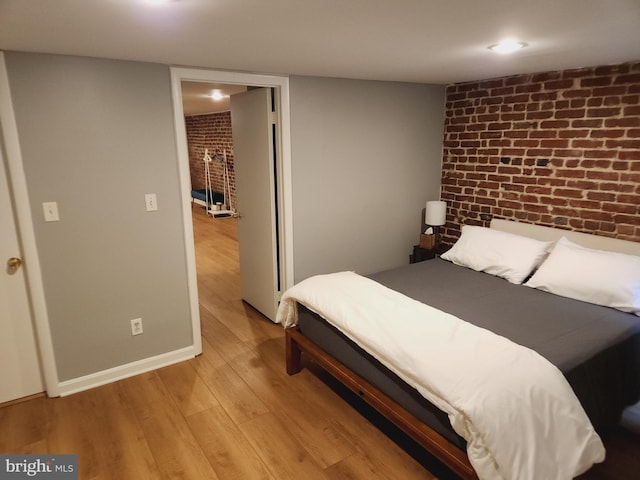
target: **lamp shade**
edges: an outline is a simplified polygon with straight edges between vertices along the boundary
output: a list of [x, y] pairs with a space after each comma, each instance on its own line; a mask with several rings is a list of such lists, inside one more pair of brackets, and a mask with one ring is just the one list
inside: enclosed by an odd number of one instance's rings
[[426, 201], [425, 220], [425, 224], [432, 226], [440, 226], [446, 223], [446, 201]]

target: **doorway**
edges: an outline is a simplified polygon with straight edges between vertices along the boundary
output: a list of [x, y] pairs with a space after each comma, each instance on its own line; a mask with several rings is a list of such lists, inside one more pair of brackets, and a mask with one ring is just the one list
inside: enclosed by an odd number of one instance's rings
[[181, 85], [183, 109], [187, 139], [191, 188], [191, 208], [197, 270], [199, 300], [202, 316], [203, 308], [217, 317], [227, 318], [230, 310], [239, 310], [242, 301], [239, 273], [239, 259], [236, 210], [235, 165], [230, 104], [231, 95], [247, 91], [246, 86], [182, 81]]
[[[15, 308], [17, 301], [21, 305], [18, 310], [12, 310], [13, 319], [21, 323], [19, 338], [7, 333], [5, 341], [15, 342], [10, 347], [21, 350], [20, 355], [26, 356], [24, 365], [30, 365], [29, 383], [22, 391], [10, 393], [5, 399], [28, 395], [44, 389], [49, 396], [58, 396], [59, 386], [52, 346], [34, 231], [33, 231], [24, 171], [22, 167], [22, 156], [18, 136], [4, 55], [0, 51], [0, 138], [2, 177], [0, 181], [3, 190], [7, 188], [3, 201], [7, 219], [3, 220], [7, 226], [10, 222], [13, 227], [5, 229], [4, 234], [8, 236], [0, 242], [5, 247], [11, 247], [6, 252], [2, 251], [3, 260], [20, 252], [19, 257], [24, 260], [23, 265], [16, 269], [10, 268], [4, 272], [7, 283], [2, 288], [3, 294], [7, 294], [11, 301], [5, 301], [3, 306]], [[9, 354], [9, 349], [4, 353], [11, 357], [12, 368], [23, 369], [20, 358]], [[24, 350], [21, 342], [32, 345]]]
[[[277, 235], [277, 241], [280, 247], [280, 253], [278, 257], [281, 280], [280, 289], [284, 291], [293, 284], [293, 264], [291, 186], [289, 95], [288, 81], [287, 77], [193, 69], [172, 68], [172, 90], [174, 106], [174, 116], [183, 207], [185, 244], [187, 259], [190, 297], [194, 334], [201, 331], [198, 309], [197, 274], [195, 265], [194, 238], [191, 207], [191, 185], [186, 137], [182, 99], [182, 82], [216, 83], [234, 85], [244, 85], [250, 87], [268, 87], [275, 92], [274, 101], [277, 105], [278, 122], [280, 127], [277, 142], [280, 153], [274, 166], [274, 176], [272, 180], [278, 184], [276, 204], [279, 227]], [[239, 248], [247, 247], [241, 240]]]
[[18, 232], [12, 208], [12, 200], [4, 160], [3, 147], [0, 135], [0, 226], [0, 263], [0, 326], [2, 333], [0, 337], [0, 404], [40, 393], [44, 390], [35, 333], [32, 323], [32, 317], [25, 278]]

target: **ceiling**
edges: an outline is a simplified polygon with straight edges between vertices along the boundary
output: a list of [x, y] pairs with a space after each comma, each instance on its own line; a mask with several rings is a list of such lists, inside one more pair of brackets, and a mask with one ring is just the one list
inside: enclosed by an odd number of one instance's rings
[[[233, 85], [213, 83], [205, 83], [182, 81], [182, 92], [183, 110], [185, 115], [198, 115], [226, 111], [230, 110], [230, 96], [234, 94], [246, 91], [247, 87], [243, 85]], [[211, 98], [212, 94], [217, 92], [223, 97], [219, 99]]]
[[[289, 74], [443, 84], [523, 73], [618, 63], [640, 59], [640, 0], [331, 0], [315, 1], [289, 0], [171, 0], [155, 5], [146, 0], [0, 0], [0, 49], [89, 56], [155, 62], [166, 64], [274, 74]], [[508, 37], [528, 42], [528, 47], [510, 56], [495, 54], [486, 47]]]

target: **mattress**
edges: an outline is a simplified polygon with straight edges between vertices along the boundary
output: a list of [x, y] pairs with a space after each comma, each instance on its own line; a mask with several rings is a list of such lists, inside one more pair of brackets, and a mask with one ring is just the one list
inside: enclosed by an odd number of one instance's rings
[[203, 202], [207, 202], [208, 199], [210, 204], [224, 203], [224, 194], [220, 192], [210, 190], [207, 195], [207, 189], [196, 189], [191, 191], [192, 198], [197, 199]]
[[[609, 308], [577, 301], [507, 282], [503, 279], [455, 265], [438, 258], [432, 260], [370, 275], [373, 280], [415, 299], [506, 337], [519, 344], [535, 350], [561, 370], [574, 390], [595, 428], [617, 423], [624, 407], [637, 402], [640, 396], [640, 317]], [[447, 417], [370, 356], [313, 313], [301, 307], [299, 326], [304, 335], [355, 372], [386, 393], [407, 410], [463, 450], [465, 442], [450, 427]]]

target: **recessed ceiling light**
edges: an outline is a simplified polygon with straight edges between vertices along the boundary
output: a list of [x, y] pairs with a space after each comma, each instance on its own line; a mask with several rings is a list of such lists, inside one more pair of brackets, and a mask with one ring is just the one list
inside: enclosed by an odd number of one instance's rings
[[488, 47], [491, 51], [502, 54], [512, 53], [523, 48], [528, 45], [524, 42], [513, 40], [506, 40], [499, 43], [492, 45]]
[[213, 92], [210, 96], [212, 99], [217, 101], [223, 99], [224, 97], [225, 96], [221, 93], [217, 91], [215, 92]]

